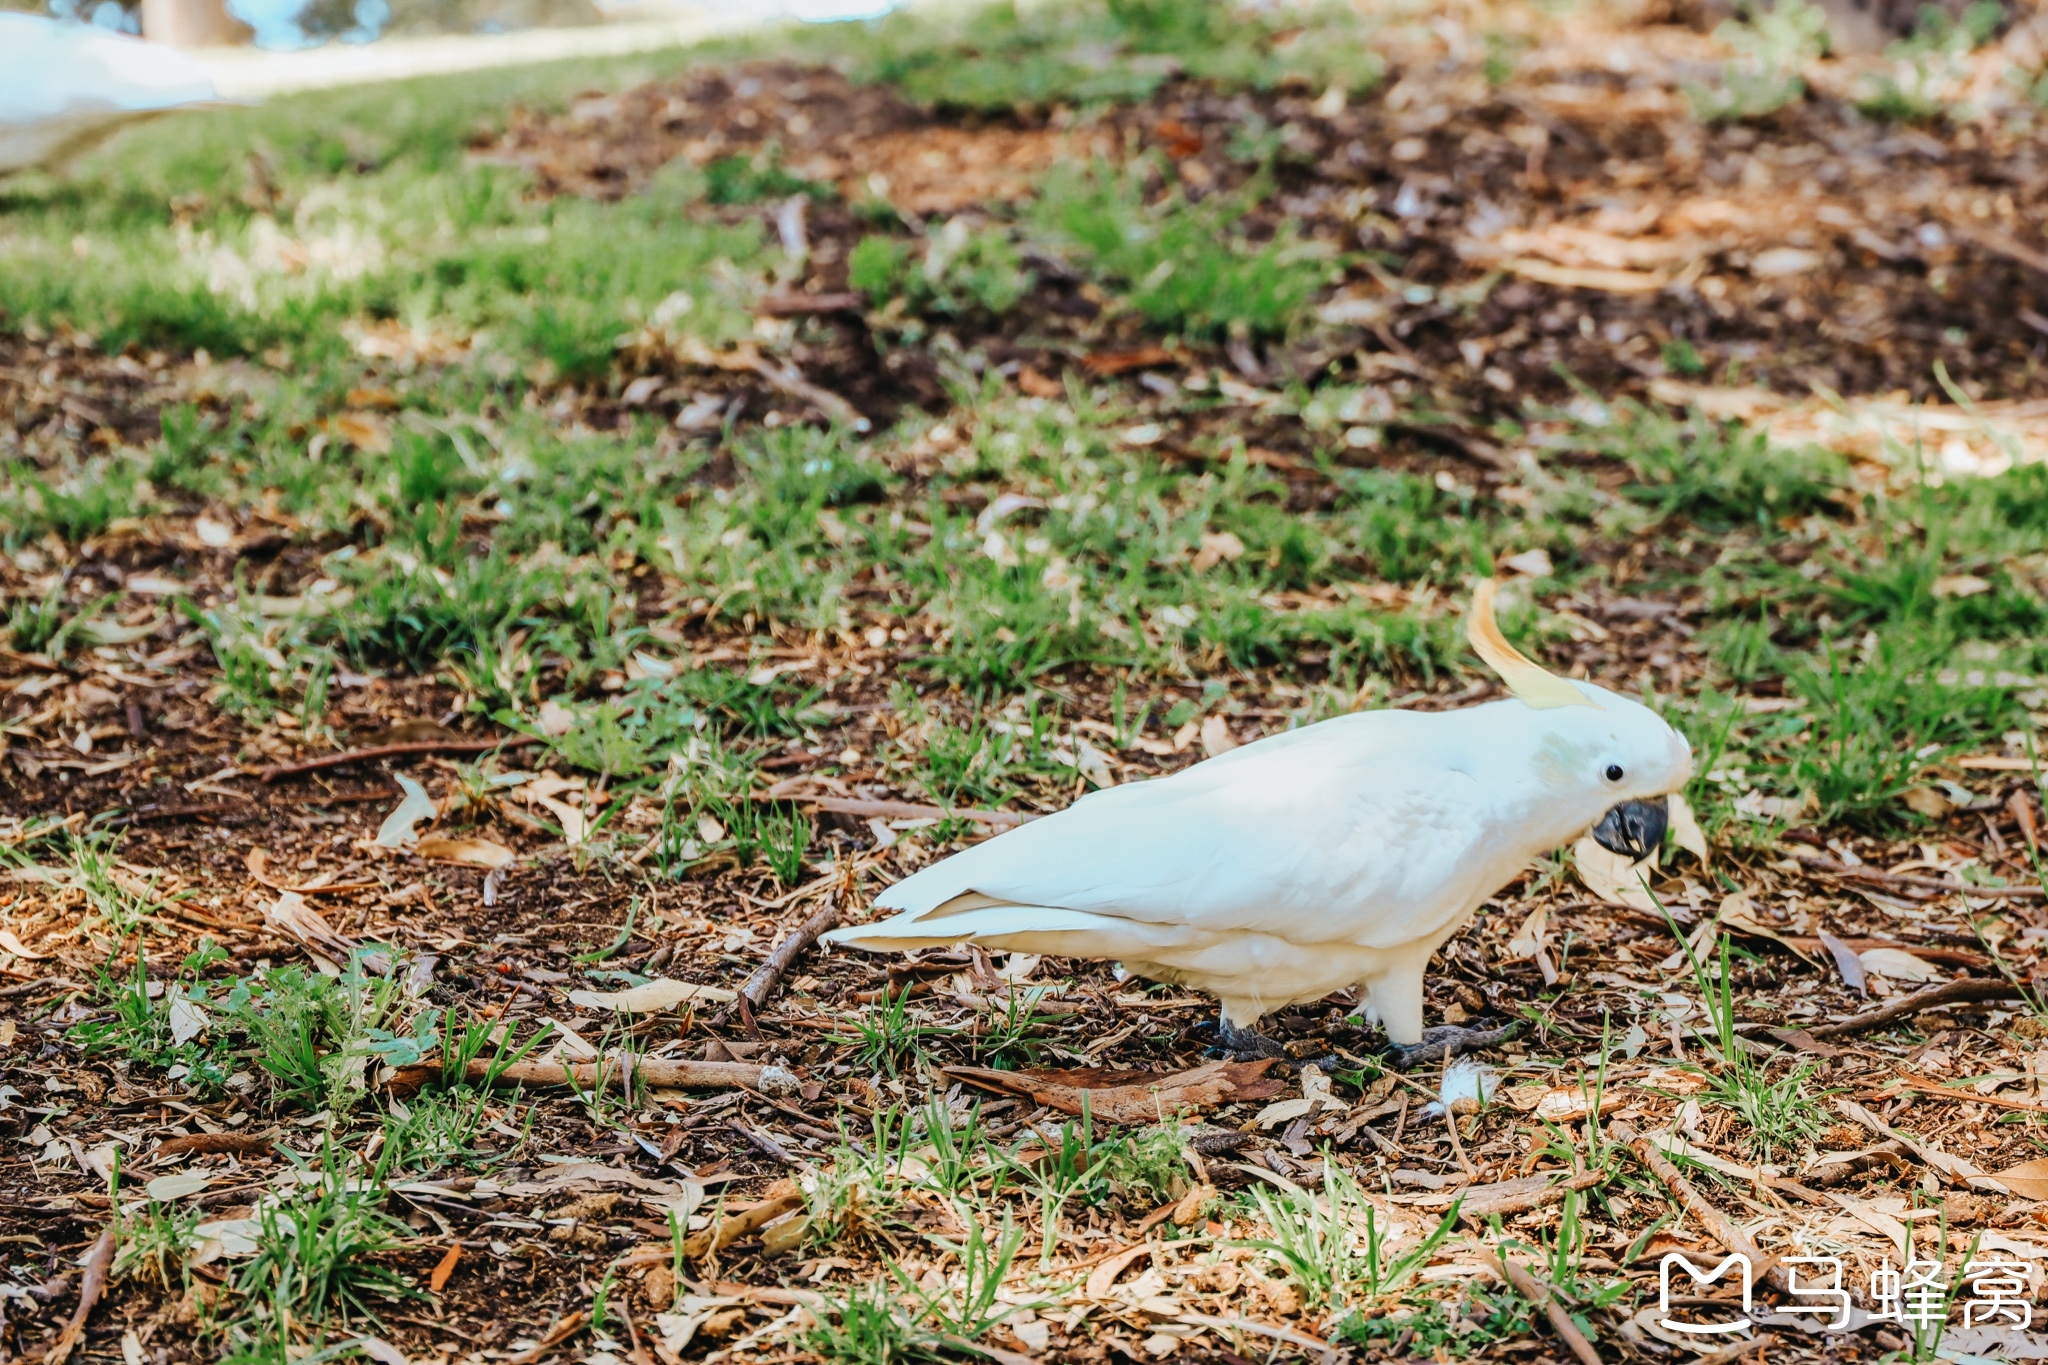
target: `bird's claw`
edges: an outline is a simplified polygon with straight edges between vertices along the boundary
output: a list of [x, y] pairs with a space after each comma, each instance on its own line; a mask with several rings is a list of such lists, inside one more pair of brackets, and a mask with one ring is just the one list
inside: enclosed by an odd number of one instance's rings
[[1268, 1059], [1287, 1060], [1287, 1053], [1280, 1042], [1249, 1027], [1239, 1027], [1221, 1019], [1196, 1026], [1196, 1032], [1216, 1039], [1203, 1055], [1210, 1060], [1254, 1061]]
[[1426, 1062], [1449, 1059], [1458, 1055], [1497, 1045], [1518, 1036], [1522, 1027], [1521, 1021], [1513, 1021], [1499, 1028], [1483, 1029], [1446, 1025], [1426, 1029], [1420, 1042], [1410, 1045], [1388, 1043], [1381, 1052], [1388, 1065], [1399, 1071], [1407, 1071]]
[[1356, 1066], [1345, 1061], [1338, 1053], [1327, 1053], [1319, 1056], [1295, 1058], [1291, 1056], [1283, 1065], [1290, 1070], [1297, 1071], [1313, 1066], [1326, 1077], [1334, 1077], [1341, 1070], [1357, 1070]]

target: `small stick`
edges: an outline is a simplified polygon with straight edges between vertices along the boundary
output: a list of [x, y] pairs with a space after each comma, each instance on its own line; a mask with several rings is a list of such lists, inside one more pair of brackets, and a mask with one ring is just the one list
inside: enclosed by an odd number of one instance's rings
[[1759, 1352], [1774, 1343], [1775, 1338], [1770, 1333], [1760, 1333], [1755, 1337], [1745, 1341], [1739, 1341], [1723, 1350], [1695, 1358], [1691, 1365], [1730, 1365], [1746, 1356]]
[[1570, 1175], [1561, 1180], [1555, 1180], [1541, 1188], [1527, 1189], [1512, 1188], [1522, 1182], [1506, 1182], [1511, 1188], [1504, 1190], [1498, 1186], [1472, 1185], [1444, 1193], [1441, 1205], [1433, 1203], [1422, 1207], [1448, 1207], [1456, 1203], [1461, 1220], [1476, 1225], [1486, 1218], [1495, 1215], [1509, 1215], [1532, 1211], [1563, 1199], [1567, 1193], [1589, 1189], [1603, 1182], [1606, 1176], [1597, 1169]]
[[740, 989], [739, 996], [755, 1011], [761, 1010], [776, 991], [784, 974], [803, 953], [815, 946], [820, 936], [839, 922], [840, 912], [836, 897], [832, 898], [780, 943]]
[[2041, 887], [1987, 887], [1940, 880], [1935, 878], [1894, 873], [1865, 866], [1850, 866], [1820, 855], [1793, 851], [1792, 855], [1803, 867], [1835, 877], [1906, 888], [1990, 898], [2021, 899], [2037, 899], [2046, 894]]
[[1176, 1315], [1176, 1321], [1208, 1327], [1219, 1332], [1247, 1332], [1278, 1340], [1300, 1347], [1328, 1352], [1332, 1349], [1330, 1344], [1307, 1334], [1276, 1324], [1266, 1324], [1242, 1317], [1228, 1318], [1193, 1312], [1184, 1312]]
[[79, 1302], [74, 1314], [56, 1342], [43, 1357], [43, 1365], [62, 1365], [83, 1336], [88, 1318], [104, 1291], [114, 1254], [116, 1235], [114, 1226], [110, 1223], [92, 1246], [84, 1263]]
[[5, 999], [28, 995], [47, 989], [78, 989], [78, 983], [59, 977], [48, 977], [0, 988], [0, 999]]
[[1477, 1181], [1480, 1174], [1465, 1152], [1461, 1136], [1458, 1129], [1458, 1115], [1455, 1110], [1445, 1109], [1445, 1119], [1451, 1147], [1460, 1166], [1472, 1180]]
[[782, 1164], [793, 1167], [801, 1167], [803, 1163], [769, 1135], [737, 1120], [730, 1120], [726, 1126], [741, 1135], [748, 1143]]
[[2019, 1111], [2048, 1114], [2048, 1106], [2009, 1098], [1994, 1094], [1979, 1094], [1926, 1081], [1918, 1077], [1901, 1073], [1897, 1083], [1911, 1089], [1951, 1099]]
[[1950, 218], [1947, 223], [1957, 235], [1982, 249], [2004, 257], [2041, 275], [2048, 276], [2048, 256], [2011, 236]]
[[541, 742], [537, 737], [529, 735], [513, 735], [494, 740], [434, 740], [407, 742], [361, 748], [265, 768], [257, 773], [261, 782], [267, 784], [286, 778], [346, 765], [390, 757], [444, 753], [473, 754], [520, 747]]
[[771, 1186], [763, 1199], [728, 1216], [720, 1218], [710, 1226], [690, 1236], [684, 1243], [684, 1255], [692, 1260], [723, 1248], [750, 1232], [803, 1205], [805, 1199], [794, 1181], [785, 1179]]
[[1929, 986], [1843, 1021], [1809, 1027], [1804, 1031], [1813, 1039], [1842, 1036], [1880, 1027], [1926, 1010], [1957, 1003], [1979, 1003], [2025, 997], [2025, 988], [2012, 981], [1971, 978], [1961, 978]]
[[815, 408], [835, 423], [847, 426], [857, 431], [866, 431], [870, 422], [845, 398], [808, 380], [794, 364], [778, 365], [750, 350], [741, 357], [746, 363], [738, 367], [750, 370], [774, 388]]
[[176, 1155], [191, 1154], [254, 1156], [266, 1154], [275, 1146], [275, 1135], [264, 1133], [196, 1133], [165, 1138], [150, 1154], [153, 1159], [161, 1159]]
[[636, 1365], [654, 1365], [653, 1358], [643, 1346], [640, 1334], [630, 1306], [621, 1304], [621, 1315], [628, 1330], [630, 1345], [629, 1358]]
[[1705, 1199], [1649, 1137], [1639, 1135], [1628, 1125], [1617, 1122], [1610, 1127], [1617, 1138], [1628, 1145], [1638, 1158], [1667, 1188], [1683, 1207], [1727, 1250], [1747, 1257], [1752, 1265], [1762, 1267], [1765, 1278], [1778, 1289], [1789, 1294], [1793, 1291], [1787, 1274], [1775, 1256], [1766, 1257], [1746, 1235], [1721, 1211]]
[[2022, 790], [2015, 790], [2009, 798], [2008, 809], [2014, 818], [2019, 831], [2030, 852], [2038, 852], [2040, 844], [2039, 831], [2031, 804]]
[[1519, 1294], [1534, 1306], [1542, 1309], [1552, 1329], [1583, 1365], [1603, 1365], [1600, 1356], [1545, 1285], [1534, 1277], [1522, 1266], [1497, 1250], [1496, 1259], [1503, 1275]]
[[[794, 1074], [781, 1067], [756, 1063], [637, 1058], [625, 1060], [615, 1055], [599, 1063], [516, 1062], [495, 1071], [499, 1084], [571, 1085], [586, 1089], [634, 1078], [650, 1086], [669, 1088], [708, 1088], [745, 1087], [769, 1094], [795, 1093], [799, 1085]], [[466, 1079], [475, 1083], [493, 1077], [492, 1062], [479, 1057], [468, 1064]]]
[[838, 312], [860, 312], [865, 306], [866, 301], [863, 295], [848, 292], [809, 294], [775, 294], [762, 297], [755, 303], [753, 311], [764, 316], [784, 317], [827, 314]]
[[115, 816], [107, 822], [107, 828], [120, 828], [145, 822], [241, 813], [247, 810], [246, 804], [219, 802], [218, 803], [158, 806], [137, 809]]
[[773, 1287], [753, 1286], [731, 1282], [713, 1281], [706, 1285], [699, 1285], [686, 1279], [682, 1282], [695, 1292], [722, 1297], [738, 1297], [761, 1303], [782, 1306], [826, 1307], [828, 1301], [824, 1295], [815, 1291]]
[[508, 1358], [507, 1365], [532, 1365], [547, 1352], [582, 1329], [586, 1324], [587, 1316], [583, 1311], [578, 1311], [558, 1320], [531, 1348]]
[[937, 806], [898, 801], [845, 798], [826, 795], [792, 795], [771, 797], [756, 795], [754, 799], [787, 800], [824, 811], [870, 818], [897, 819], [965, 819], [996, 828], [1011, 828], [1039, 817], [1028, 813], [971, 809], [949, 809]]

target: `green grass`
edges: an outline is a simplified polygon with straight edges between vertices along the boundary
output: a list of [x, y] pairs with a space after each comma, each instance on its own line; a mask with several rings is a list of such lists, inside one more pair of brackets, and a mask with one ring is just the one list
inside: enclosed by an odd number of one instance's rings
[[[994, 805], [1074, 778], [1053, 754], [1062, 677], [1095, 674], [1144, 696], [1166, 681], [1256, 669], [1305, 684], [1303, 718], [1329, 714], [1366, 687], [1386, 696], [1463, 668], [1457, 619], [1440, 608], [1507, 552], [1548, 549], [1565, 589], [1593, 576], [1613, 543], [1646, 535], [1716, 538], [1698, 581], [1710, 604], [1701, 632], [1716, 688], [1781, 690], [1799, 712], [1736, 720], [1719, 740], [1749, 786], [1876, 829], [1911, 821], [1897, 799], [1943, 754], [1992, 740], [2015, 721], [2008, 685], [1959, 678], [2038, 671], [2048, 613], [2018, 561], [2040, 543], [2041, 472], [1921, 487], [1905, 452], [1884, 488], [1818, 449], [1785, 449], [1729, 424], [1621, 404], [1577, 436], [1627, 474], [1615, 498], [1581, 470], [1549, 465], [1492, 493], [1354, 459], [1346, 434], [1389, 418], [1384, 396], [1328, 376], [1284, 388], [1270, 413], [1297, 426], [1330, 492], [1306, 508], [1207, 419], [1219, 400], [1193, 391], [1165, 404], [1078, 379], [1047, 401], [960, 369], [943, 449], [921, 413], [866, 435], [811, 426], [741, 427], [722, 448], [666, 439], [652, 420], [617, 433], [565, 430], [526, 405], [537, 384], [617, 384], [639, 364], [629, 338], [671, 334], [714, 348], [751, 332], [747, 309], [780, 262], [756, 218], [733, 224], [734, 204], [803, 192], [772, 154], [666, 174], [619, 203], [530, 199], [518, 172], [462, 162], [465, 140], [515, 97], [557, 103], [579, 88], [676, 67], [668, 58], [310, 96], [137, 132], [71, 182], [28, 180], [8, 189], [6, 316], [131, 341], [256, 358], [244, 403], [171, 405], [149, 446], [0, 478], [11, 544], [100, 533], [119, 515], [272, 499], [319, 549], [289, 609], [247, 584], [189, 608], [216, 665], [215, 703], [256, 724], [284, 714], [318, 732], [339, 670], [443, 674], [480, 710], [527, 729], [543, 700], [573, 705], [588, 723], [553, 743], [555, 761], [613, 779], [652, 782], [684, 738], [725, 755], [678, 788], [662, 865], [674, 872], [724, 848], [795, 876], [809, 837], [781, 814], [741, 804], [749, 751], [815, 730], [810, 683], [717, 666], [604, 691], [604, 679], [674, 655], [675, 618], [691, 611], [711, 630], [884, 633], [915, 686], [1023, 702], [1031, 732], [999, 737], [947, 707], [876, 757], [939, 801]], [[1015, 311], [1032, 286], [1028, 250], [1059, 254], [1120, 310], [1163, 337], [1283, 336], [1299, 331], [1335, 263], [1288, 239], [1244, 235], [1268, 176], [1193, 203], [1144, 163], [1061, 167], [1015, 215], [868, 235], [849, 262], [888, 346], [914, 345], [957, 318]], [[1128, 75], [1162, 53], [1229, 84], [1273, 79], [1270, 33], [1152, 5], [1005, 10], [974, 38], [977, 53], [1068, 53], [1107, 40]], [[366, 378], [348, 329], [386, 323], [472, 339], [454, 363], [399, 376], [388, 452], [313, 441]], [[117, 629], [91, 585], [55, 583], [7, 602], [12, 647], [64, 655]], [[976, 80], [940, 21], [892, 20], [861, 40], [869, 74]], [[324, 244], [326, 267], [236, 274], [273, 231]], [[1147, 427], [1192, 430], [1192, 462], [1127, 435]], [[274, 213], [245, 203], [250, 149], [280, 198]], [[1724, 826], [1737, 789], [1705, 782], [1699, 806]], [[667, 607], [652, 614], [627, 574], [661, 574]], [[1194, 569], [1202, 545], [1222, 536], [1243, 550]], [[1020, 508], [984, 526], [980, 507], [999, 493]], [[1406, 590], [1394, 604], [1352, 593], [1378, 583]], [[707, 814], [731, 837], [707, 843], [693, 832]], [[1713, 718], [1673, 698], [1695, 736]], [[1944, 589], [1960, 573], [1990, 586], [1961, 596]]]
[[1456, 1208], [1442, 1217], [1434, 1229], [1394, 1254], [1382, 1214], [1365, 1196], [1355, 1177], [1334, 1161], [1325, 1161], [1325, 1185], [1319, 1196], [1295, 1187], [1253, 1186], [1250, 1197], [1271, 1235], [1247, 1244], [1272, 1264], [1296, 1287], [1305, 1305], [1314, 1310], [1369, 1310], [1375, 1303], [1404, 1289], [1456, 1227]]
[[[1020, 203], [916, 223], [856, 204], [847, 281], [866, 301], [859, 364], [928, 366], [938, 396], [859, 430], [804, 420], [684, 433], [648, 409], [605, 427], [551, 411], [571, 391], [604, 405], [634, 379], [709, 372], [689, 357], [748, 341], [777, 356], [819, 322], [753, 321], [757, 296], [790, 284], [766, 219], [789, 194], [844, 213], [771, 149], [666, 171], [617, 203], [537, 199], [523, 174], [463, 155], [518, 99], [544, 106], [681, 67], [679, 55], [305, 96], [136, 131], [67, 180], [25, 179], [0, 190], [0, 327], [78, 328], [181, 364], [202, 346], [221, 364], [138, 445], [0, 468], [0, 541], [12, 558], [0, 642], [80, 668], [123, 648], [189, 647], [220, 726], [325, 741], [357, 726], [343, 673], [435, 679], [472, 718], [542, 738], [518, 764], [583, 773], [612, 798], [575, 852], [576, 870], [614, 880], [637, 908], [572, 964], [624, 983], [672, 880], [747, 868], [747, 888], [796, 887], [866, 846], [864, 833], [758, 797], [799, 748], [807, 768], [941, 806], [1049, 809], [1195, 739], [1210, 716], [1275, 729], [1470, 681], [1459, 607], [1505, 557], [1543, 549], [1554, 572], [1519, 582], [1503, 615], [1509, 635], [1553, 660], [1590, 641], [1595, 665], [1646, 689], [1698, 747], [1692, 800], [1720, 851], [1772, 847], [1788, 823], [1893, 836], [1923, 827], [1904, 794], [1962, 773], [1943, 764], [2027, 727], [2048, 655], [2039, 562], [2048, 531], [2048, 469], [1938, 482], [1910, 449], [1853, 461], [1703, 416], [1584, 395], [1580, 418], [1533, 410], [1484, 431], [1521, 460], [1500, 475], [1420, 452], [1403, 431], [1468, 421], [1339, 357], [1241, 387], [1241, 341], [1275, 358], [1322, 342], [1313, 306], [1351, 260], [1271, 226], [1299, 174], [1273, 127], [1244, 128], [1235, 187], [1196, 195], [1163, 163], [1067, 164]], [[322, 1112], [372, 1166], [328, 1152], [262, 1218], [258, 1257], [234, 1268], [207, 1345], [219, 1358], [279, 1363], [318, 1354], [405, 1297], [389, 1180], [504, 1163], [546, 1124], [467, 1072], [526, 1052], [459, 1007], [427, 1006], [359, 957], [336, 974], [149, 956], [163, 909], [105, 833], [64, 831], [5, 847], [9, 864], [41, 863], [121, 946], [67, 1034], [80, 1050], [214, 1094], [248, 1071], [247, 1103], [287, 1134]], [[906, 1088], [804, 1174], [804, 1208], [766, 1250], [918, 1259], [945, 1272], [834, 1294], [799, 1343], [820, 1358], [871, 1363], [966, 1357], [1016, 1310], [1024, 1221], [1046, 1229], [1041, 1271], [1061, 1260], [1063, 1231], [1182, 1199], [1197, 1185], [1180, 1127], [1106, 1128], [1085, 1115], [996, 1139], [975, 1110], [920, 1103], [941, 1062], [1066, 1065], [1037, 985], [968, 1021], [899, 995], [848, 1015], [821, 1062]], [[1086, 119], [1089, 105], [1151, 92], [1176, 69], [1222, 86], [1371, 87], [1370, 24], [1315, 11], [1290, 31], [1159, 0], [999, 6], [970, 33], [911, 16], [853, 35], [852, 69], [938, 106]], [[1250, 1261], [1289, 1283], [1333, 1336], [1406, 1355], [1465, 1355], [1529, 1335], [1533, 1309], [1477, 1286], [1454, 1300], [1417, 1276], [1451, 1223], [1390, 1247], [1380, 1213], [1334, 1161], [1322, 1192], [1254, 1186]], [[1791, 1162], [1821, 1131], [1814, 1072], [1740, 1047], [1734, 1031], [1740, 952], [1727, 946], [1694, 970], [1714, 1023], [1701, 1094], [1762, 1161]], [[258, 509], [289, 543], [214, 571], [197, 551], [162, 562], [191, 589], [157, 610], [72, 567], [81, 542]], [[1552, 1130], [1545, 1157], [1614, 1174], [1530, 1236], [1529, 1252], [1592, 1327], [1619, 1290], [1582, 1272], [1624, 1192], [1660, 1201], [1598, 1139]], [[170, 1289], [180, 1274], [192, 1216], [147, 1205], [127, 1219], [120, 1274]], [[1173, 341], [1191, 362], [1110, 380], [1044, 358]], [[623, 1139], [647, 1100], [612, 1089], [561, 1096], [556, 1118]], [[366, 327], [463, 344], [417, 366], [367, 361], [355, 348]], [[506, 758], [458, 770], [464, 824], [488, 815]], [[439, 1083], [398, 1100], [367, 1084], [378, 1069], [441, 1060]], [[1032, 309], [1057, 293], [1100, 311], [1047, 340]], [[762, 669], [806, 652], [879, 670], [854, 688], [826, 668]], [[1687, 607], [1646, 630], [1602, 605], [1618, 597]], [[902, 834], [936, 850], [979, 832], [955, 819]], [[1736, 118], [1791, 92], [1761, 64]], [[595, 1270], [593, 1310], [617, 1323], [622, 1283]], [[203, 1031], [177, 1042], [172, 1008], [208, 1014]], [[374, 405], [381, 428], [358, 443], [345, 421]], [[1704, 362], [1674, 339], [1665, 363], [1690, 374]], [[1018, 352], [1057, 384], [1023, 384]]]
[[1730, 1110], [1753, 1156], [1763, 1164], [1805, 1156], [1825, 1128], [1828, 1120], [1806, 1085], [1818, 1067], [1812, 1062], [1784, 1064], [1776, 1059], [1754, 1057], [1737, 1037], [1732, 949], [1728, 936], [1720, 936], [1716, 953], [1702, 961], [1678, 927], [1673, 925], [1714, 1031], [1715, 1069], [1704, 1073], [1708, 1084], [1701, 1098]]
[[1074, 3], [1070, 0], [1003, 0], [968, 12], [933, 16], [901, 14], [875, 26], [856, 58], [860, 78], [893, 83], [920, 103], [963, 109], [993, 110], [1143, 99], [1175, 69], [1222, 83], [1266, 87], [1291, 78], [1363, 92], [1378, 84], [1385, 66], [1369, 44], [1369, 28], [1341, 5], [1314, 7], [1269, 20], [1234, 13], [1223, 5], [1182, 5], [1173, 0], [1106, 0], [1102, 3]]
[[876, 235], [861, 239], [848, 261], [848, 283], [865, 294], [886, 321], [909, 314], [966, 315], [977, 312], [998, 317], [1011, 311], [1029, 292], [1036, 280], [1007, 234], [995, 227], [973, 227], [965, 217], [957, 217], [929, 230], [923, 244]]
[[228, 1331], [230, 1340], [287, 1339], [299, 1324], [326, 1322], [331, 1314], [340, 1325], [376, 1324], [374, 1305], [417, 1296], [399, 1275], [376, 1259], [406, 1240], [409, 1229], [383, 1210], [382, 1170], [369, 1173], [367, 1180], [352, 1180], [331, 1145], [318, 1165], [300, 1164], [302, 1180], [290, 1198], [257, 1207], [256, 1254], [238, 1270], [232, 1285], [249, 1314]]
[[1247, 242], [1232, 228], [1271, 188], [1257, 176], [1242, 190], [1191, 202], [1175, 190], [1160, 198], [1147, 194], [1147, 183], [1163, 173], [1148, 162], [1120, 170], [1097, 162], [1093, 167], [1056, 167], [1030, 212], [1033, 225], [1089, 273], [1110, 284], [1148, 321], [1168, 331], [1196, 337], [1281, 334], [1298, 324], [1312, 295], [1333, 275], [1325, 247], [1297, 240], [1285, 226], [1269, 242]]

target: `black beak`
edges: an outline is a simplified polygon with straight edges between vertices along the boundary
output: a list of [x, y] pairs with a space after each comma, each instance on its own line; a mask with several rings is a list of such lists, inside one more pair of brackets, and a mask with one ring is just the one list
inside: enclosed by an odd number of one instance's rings
[[1592, 832], [1592, 836], [1601, 846], [1634, 862], [1640, 862], [1656, 851], [1661, 844], [1668, 825], [1668, 804], [1661, 796], [1653, 801], [1634, 800], [1621, 803], [1610, 809]]

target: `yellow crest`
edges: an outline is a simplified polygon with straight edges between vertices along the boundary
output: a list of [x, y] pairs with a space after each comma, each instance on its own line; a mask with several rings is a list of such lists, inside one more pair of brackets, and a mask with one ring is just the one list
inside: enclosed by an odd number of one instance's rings
[[1467, 639], [1483, 661], [1500, 676], [1512, 695], [1534, 709], [1551, 709], [1574, 705], [1603, 709], [1568, 680], [1551, 673], [1520, 653], [1506, 640], [1497, 623], [1494, 608], [1496, 584], [1490, 579], [1477, 585], [1467, 623]]

